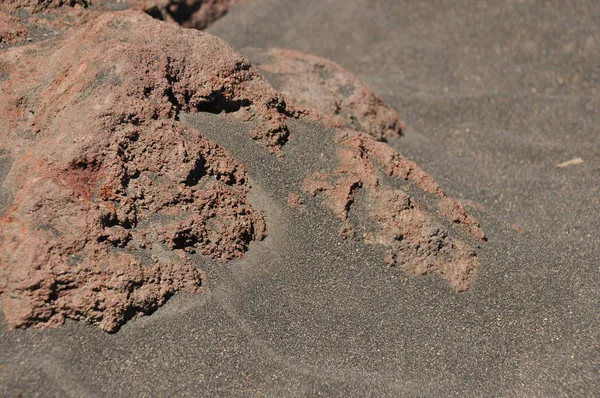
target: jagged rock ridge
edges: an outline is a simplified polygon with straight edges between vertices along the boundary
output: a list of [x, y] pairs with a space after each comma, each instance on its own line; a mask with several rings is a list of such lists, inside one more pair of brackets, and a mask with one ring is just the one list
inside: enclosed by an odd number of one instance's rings
[[[217, 37], [157, 21], [139, 12], [88, 12], [70, 25], [57, 22], [58, 37], [4, 50], [0, 65], [0, 130], [0, 160], [11, 169], [2, 175], [0, 234], [0, 302], [9, 323], [17, 327], [61, 325], [65, 318], [84, 320], [114, 332], [127, 320], [153, 311], [177, 291], [200, 292], [204, 274], [189, 257], [194, 252], [222, 262], [243, 256], [251, 242], [266, 237], [265, 216], [248, 202], [250, 186], [246, 169], [226, 150], [178, 120], [181, 112], [229, 113], [254, 125], [249, 137], [264, 143], [265, 149], [285, 162], [283, 149], [289, 137], [286, 120], [290, 117], [319, 121], [335, 130], [339, 167], [333, 172], [314, 171], [288, 198], [289, 205], [301, 211], [309, 197], [319, 196], [341, 223], [340, 236], [386, 247], [388, 264], [401, 266], [410, 276], [438, 272], [458, 291], [469, 289], [479, 265], [471, 242], [485, 238], [477, 223], [456, 201], [448, 197], [430, 175], [382, 141], [399, 138], [403, 124], [397, 114], [363, 82], [336, 64], [315, 56], [281, 49], [251, 50], [251, 55], [265, 60], [257, 66], [268, 75], [277, 75], [277, 92], [250, 63]], [[408, 183], [436, 206], [428, 207], [406, 189]], [[360, 200], [368, 212], [351, 217]], [[62, 6], [65, 2], [51, 2], [46, 7]]]

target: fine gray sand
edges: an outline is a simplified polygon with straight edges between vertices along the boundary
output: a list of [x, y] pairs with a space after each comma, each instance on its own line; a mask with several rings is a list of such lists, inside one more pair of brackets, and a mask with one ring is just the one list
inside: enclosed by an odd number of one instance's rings
[[[391, 396], [395, 397], [448, 396], [597, 396], [600, 384], [600, 7], [592, 1], [547, 2], [519, 1], [406, 2], [375, 0], [249, 0], [233, 8], [209, 30], [252, 59], [251, 47], [282, 47], [308, 52], [334, 60], [363, 79], [398, 112], [407, 126], [402, 137], [389, 143], [434, 176], [451, 196], [466, 201], [489, 238], [476, 250], [480, 263], [477, 277], [468, 292], [456, 293], [438, 274], [407, 279], [398, 268], [385, 266], [378, 249], [338, 237], [339, 221], [316, 199], [310, 199], [301, 211], [288, 207], [287, 195], [312, 169], [331, 170], [335, 165], [333, 137], [321, 124], [303, 121], [289, 122], [291, 141], [284, 147], [285, 159], [280, 162], [261, 145], [245, 138], [250, 126], [205, 112], [180, 118], [228, 150], [249, 169], [252, 205], [264, 210], [269, 233], [265, 241], [253, 242], [244, 258], [223, 264], [195, 258], [207, 274], [204, 294], [177, 294], [153, 314], [127, 322], [117, 333], [107, 334], [97, 327], [72, 321], [55, 330], [9, 330], [0, 317], [0, 396], [88, 397], [163, 396]], [[556, 164], [581, 156], [583, 163], [559, 168]]]

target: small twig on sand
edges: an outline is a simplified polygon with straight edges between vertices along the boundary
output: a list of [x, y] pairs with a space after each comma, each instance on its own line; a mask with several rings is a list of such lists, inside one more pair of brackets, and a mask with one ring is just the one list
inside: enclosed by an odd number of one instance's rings
[[568, 166], [581, 164], [585, 161], [580, 157], [575, 157], [577, 158], [574, 158], [564, 162], [556, 164], [555, 168], [556, 167], [559, 168], [569, 167]]

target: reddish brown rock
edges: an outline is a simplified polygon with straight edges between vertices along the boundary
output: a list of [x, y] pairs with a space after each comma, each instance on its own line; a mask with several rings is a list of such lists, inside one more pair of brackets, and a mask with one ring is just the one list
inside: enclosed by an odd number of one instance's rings
[[[303, 190], [311, 196], [324, 195], [324, 203], [342, 223], [340, 235], [345, 238], [355, 237], [369, 244], [383, 245], [386, 249], [385, 261], [391, 265], [400, 265], [408, 275], [423, 275], [438, 271], [457, 291], [467, 290], [474, 279], [478, 264], [472, 241], [484, 240], [485, 236], [477, 221], [467, 213], [462, 205], [448, 196], [429, 174], [382, 141], [387, 138], [400, 136], [403, 125], [397, 113], [371, 90], [366, 84], [333, 62], [316, 56], [295, 51], [278, 49], [261, 50], [252, 48], [247, 50], [252, 58], [259, 61], [258, 68], [272, 77], [273, 84], [285, 95], [288, 102], [287, 111], [290, 116], [317, 120], [331, 127], [337, 127], [337, 151], [339, 166], [334, 173], [315, 172], [303, 181]], [[436, 205], [429, 209], [411, 194], [414, 189]], [[351, 221], [350, 212], [357, 203], [365, 210]], [[291, 193], [287, 201], [294, 208], [296, 201]]]
[[341, 126], [365, 132], [378, 140], [400, 136], [404, 125], [397, 113], [377, 95], [372, 90], [368, 85], [333, 61], [298, 51], [273, 48], [267, 50], [249, 49], [253, 59], [262, 60], [257, 66], [260, 70], [277, 76], [276, 88], [297, 107], [292, 107], [289, 111], [296, 112], [298, 117], [305, 117], [317, 114], [326, 122], [331, 118]]
[[88, 26], [71, 30], [64, 41], [9, 49], [4, 52], [0, 69], [8, 78], [0, 83], [3, 102], [0, 124], [3, 134], [0, 146], [15, 161], [2, 186], [13, 199], [0, 220], [0, 300], [8, 322], [17, 327], [58, 325], [66, 318], [80, 319], [99, 324], [104, 330], [115, 331], [125, 320], [154, 310], [176, 291], [199, 291], [203, 273], [187, 258], [190, 251], [223, 261], [243, 255], [251, 241], [263, 238], [265, 231], [264, 217], [247, 203], [248, 185], [245, 168], [226, 151], [176, 120], [180, 111], [234, 112], [247, 107], [258, 123], [258, 129], [273, 133], [275, 124], [284, 129], [285, 118], [275, 107], [279, 95], [232, 48], [213, 36], [155, 21], [141, 13], [128, 12], [102, 15]]
[[202, 30], [225, 15], [231, 7], [241, 3], [246, 0], [120, 0], [116, 2], [112, 0], [5, 0], [0, 2], [0, 43], [14, 43], [27, 34], [27, 28], [15, 18], [7, 14], [17, 15], [35, 29], [47, 32], [86, 23], [100, 14], [115, 8], [142, 11], [157, 19], [189, 28]]
[[304, 200], [298, 193], [294, 192], [293, 192], [289, 194], [288, 195], [287, 200], [288, 204], [291, 208], [298, 209], [302, 208], [304, 205]]
[[[353, 131], [340, 131], [337, 135], [339, 166], [335, 173], [315, 173], [304, 179], [303, 190], [312, 196], [325, 195], [324, 202], [342, 222], [341, 237], [350, 238], [359, 233], [358, 238], [369, 244], [382, 245], [388, 249], [384, 260], [391, 265], [400, 265], [408, 275], [424, 275], [435, 271], [441, 274], [457, 291], [467, 290], [475, 276], [478, 262], [470, 240], [481, 240], [486, 239], [477, 221], [465, 212], [464, 208], [456, 201], [448, 197], [431, 176], [414, 163], [408, 160], [385, 143], [375, 141], [371, 136]], [[401, 189], [396, 187], [405, 180], [437, 204], [437, 212], [433, 212], [407, 193], [409, 188]], [[358, 192], [365, 190], [362, 207], [369, 209], [365, 214], [359, 214], [360, 224], [353, 223], [348, 215], [358, 199]], [[371, 223], [375, 227], [367, 228]]]
[[40, 12], [48, 10], [55, 9], [62, 7], [76, 7], [74, 6], [87, 7], [90, 5], [91, 1], [85, 0], [3, 0], [1, 5], [5, 10], [14, 11], [20, 9], [26, 10], [30, 12]]
[[143, 10], [156, 18], [170, 22], [176, 23], [186, 28], [192, 28], [200, 30], [204, 29], [223, 16], [227, 13], [230, 7], [243, 2], [245, 0], [135, 0], [137, 7]]
[[[303, 190], [311, 196], [319, 195], [343, 224], [342, 235], [387, 247], [386, 262], [400, 265], [412, 276], [440, 272], [456, 290], [467, 290], [477, 270], [477, 260], [470, 241], [485, 238], [477, 223], [455, 200], [448, 198], [431, 176], [380, 140], [400, 135], [402, 124], [396, 113], [359, 80], [331, 61], [295, 52], [274, 49], [264, 53], [272, 60], [261, 65], [265, 72], [277, 74], [291, 104], [287, 106], [282, 96], [242, 57], [221, 40], [206, 34], [157, 21], [139, 12], [110, 13], [98, 6], [65, 10], [67, 17], [50, 19], [60, 34], [36, 43], [3, 50], [0, 66], [0, 156], [0, 303], [9, 323], [16, 327], [57, 326], [67, 317], [97, 324], [107, 331], [115, 331], [128, 319], [152, 312], [177, 291], [199, 292], [204, 275], [190, 259], [193, 252], [223, 262], [243, 255], [251, 242], [265, 237], [265, 217], [248, 203], [249, 184], [245, 168], [229, 152], [178, 120], [181, 112], [229, 113], [256, 126], [250, 136], [262, 142], [269, 151], [280, 156], [288, 137], [286, 117], [313, 119], [335, 128], [340, 167], [332, 173], [314, 173], [304, 180]], [[57, 7], [85, 3], [57, 1], [38, 6], [32, 1], [13, 1], [6, 4], [38, 12]], [[295, 192], [287, 198], [292, 208], [302, 208], [305, 200]], [[414, 189], [435, 204], [435, 209], [410, 195]], [[359, 201], [370, 210], [360, 215], [354, 206]]]
[[15, 18], [6, 14], [7, 13], [0, 12], [0, 43], [13, 43], [22, 40], [27, 34], [27, 28], [22, 24]]

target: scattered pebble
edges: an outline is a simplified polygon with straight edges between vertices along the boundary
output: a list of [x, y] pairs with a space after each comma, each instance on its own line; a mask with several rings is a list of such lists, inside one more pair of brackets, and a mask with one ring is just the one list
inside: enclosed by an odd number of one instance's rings
[[581, 157], [578, 157], [556, 164], [557, 169], [558, 168], [562, 168], [574, 165], [582, 164], [584, 161]]

